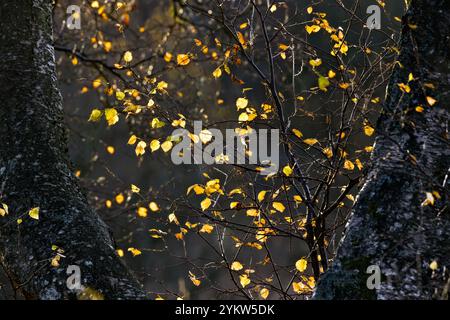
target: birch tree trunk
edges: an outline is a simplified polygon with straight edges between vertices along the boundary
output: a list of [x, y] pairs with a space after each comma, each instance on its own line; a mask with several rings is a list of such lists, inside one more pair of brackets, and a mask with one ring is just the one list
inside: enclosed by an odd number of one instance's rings
[[[137, 299], [145, 296], [141, 288], [116, 254], [107, 227], [90, 207], [70, 167], [68, 156], [61, 98], [56, 82], [54, 50], [52, 43], [52, 0], [1, 0], [0, 5], [0, 95], [2, 102], [0, 109], [0, 202], [9, 205], [9, 214], [0, 218], [0, 262], [17, 290], [29, 299], [61, 299], [74, 298]], [[82, 288], [71, 290], [66, 285], [68, 265], [76, 265], [80, 267]], [[57, 253], [51, 247], [56, 246], [64, 250], [58, 267], [51, 266], [51, 261]], [[31, 218], [28, 214], [29, 208], [40, 207], [39, 220]], [[23, 219], [19, 225], [16, 219]]]
[[[315, 294], [315, 299], [448, 299], [450, 256], [450, 214], [447, 205], [450, 159], [448, 125], [450, 88], [450, 2], [446, 0], [411, 0], [409, 9], [403, 18], [399, 57], [390, 80], [382, 115], [377, 124], [377, 135], [372, 156], [372, 164], [365, 183], [359, 195], [332, 268], [322, 277]], [[365, 273], [370, 265], [379, 266], [381, 273], [381, 283], [378, 289], [368, 289], [367, 280], [373, 273]], [[398, 84], [410, 85], [411, 93], [403, 92]], [[424, 108], [423, 112], [415, 111], [418, 106]], [[409, 81], [410, 73], [414, 79]], [[428, 194], [429, 200], [424, 202]]]

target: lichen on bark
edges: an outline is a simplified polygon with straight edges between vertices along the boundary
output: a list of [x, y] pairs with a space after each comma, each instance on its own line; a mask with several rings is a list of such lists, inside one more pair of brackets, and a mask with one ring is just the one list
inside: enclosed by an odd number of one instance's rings
[[[28, 299], [58, 299], [79, 298], [82, 290], [68, 289], [66, 269], [70, 264], [80, 266], [82, 286], [107, 299], [145, 299], [145, 293], [115, 252], [108, 228], [90, 207], [84, 194], [71, 170], [67, 152], [66, 133], [63, 117], [62, 103], [56, 80], [54, 51], [52, 41], [52, 0], [47, 0], [0, 1], [0, 18], [2, 29], [0, 36], [0, 94], [2, 101], [0, 113], [0, 202], [9, 205], [9, 215], [0, 219], [0, 262], [17, 289]], [[63, 249], [64, 255], [58, 267], [51, 266], [50, 262], [55, 253], [52, 249], [53, 244]], [[40, 216], [38, 220], [32, 219], [26, 213], [33, 207], [40, 207]], [[20, 224], [16, 223], [19, 218], [24, 221]]]
[[[448, 209], [448, 171], [450, 167], [450, 153], [448, 135], [450, 80], [450, 2], [445, 0], [412, 0], [402, 22], [402, 31], [398, 61], [392, 73], [383, 110], [377, 125], [377, 135], [371, 160], [372, 164], [356, 202], [332, 267], [322, 276], [315, 294], [316, 299], [449, 299], [444, 286], [449, 284], [450, 250], [450, 217]], [[370, 275], [365, 272], [370, 265], [379, 265], [382, 274], [380, 288], [371, 290], [367, 286], [367, 280]], [[441, 197], [434, 205], [422, 206], [426, 192], [437, 191]], [[409, 84], [411, 93], [402, 92], [398, 84]], [[437, 261], [439, 268], [433, 272], [429, 266], [432, 261]], [[431, 97], [438, 101], [431, 106], [426, 97]], [[417, 105], [426, 109], [422, 112], [416, 111]], [[409, 80], [411, 74], [415, 80]]]

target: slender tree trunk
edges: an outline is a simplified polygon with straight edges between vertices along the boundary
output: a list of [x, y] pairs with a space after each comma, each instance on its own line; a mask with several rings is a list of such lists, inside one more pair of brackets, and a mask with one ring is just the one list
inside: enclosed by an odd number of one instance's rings
[[[22, 292], [27, 299], [63, 299], [81, 297], [93, 298], [101, 296], [107, 299], [137, 299], [145, 296], [142, 290], [116, 254], [107, 227], [89, 206], [70, 167], [68, 158], [61, 97], [56, 84], [54, 53], [52, 42], [52, 0], [1, 0], [0, 5], [0, 95], [2, 102], [0, 109], [0, 202], [9, 205], [9, 214], [0, 218], [0, 262], [16, 288]], [[81, 272], [81, 283], [84, 289], [71, 291], [66, 285], [67, 275], [66, 270], [69, 265], [78, 265]], [[58, 266], [51, 266], [51, 259], [55, 257], [54, 245], [65, 250]], [[28, 214], [29, 208], [40, 207], [39, 220], [31, 218]], [[17, 219], [23, 219], [19, 225]]]
[[[359, 195], [332, 268], [322, 277], [315, 294], [315, 299], [448, 299], [450, 256], [450, 215], [447, 202], [448, 196], [450, 157], [448, 125], [450, 88], [450, 0], [412, 0], [402, 23], [403, 27], [398, 61], [392, 74], [382, 115], [378, 122], [376, 139], [372, 156], [372, 164], [365, 183]], [[375, 284], [369, 277], [375, 273], [365, 273], [370, 265], [379, 266], [381, 273], [381, 284], [379, 289], [369, 289], [366, 283]], [[434, 205], [423, 203], [427, 192], [437, 191]], [[409, 84], [411, 93], [402, 92], [398, 84]], [[438, 100], [433, 106], [427, 102], [427, 96]], [[422, 105], [424, 112], [417, 112], [415, 108]], [[408, 82], [410, 72], [415, 79]]]

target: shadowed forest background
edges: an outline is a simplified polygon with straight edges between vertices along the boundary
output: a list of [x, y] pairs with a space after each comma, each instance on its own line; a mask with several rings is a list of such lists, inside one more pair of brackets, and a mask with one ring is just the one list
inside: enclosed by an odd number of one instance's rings
[[[376, 132], [376, 123], [385, 102], [386, 88], [400, 49], [401, 16], [406, 12], [403, 1], [202, 1], [137, 0], [125, 1], [56, 1], [53, 11], [54, 42], [58, 83], [62, 96], [69, 141], [68, 147], [75, 174], [86, 193], [90, 204], [111, 229], [117, 253], [141, 283], [150, 299], [310, 299], [320, 276], [332, 263], [342, 232], [371, 163], [370, 156]], [[260, 167], [247, 165], [174, 165], [170, 158], [170, 150], [177, 142], [169, 135], [177, 128], [192, 129], [193, 120], [202, 120], [206, 128], [237, 128], [244, 133], [251, 128], [279, 128], [281, 132], [279, 173], [268, 177], [258, 174]], [[69, 30], [66, 24], [68, 5], [81, 6], [81, 29]], [[366, 8], [376, 4], [381, 10], [381, 30], [368, 30]], [[430, 207], [441, 198], [443, 191], [435, 189], [421, 195], [418, 203]], [[56, 268], [65, 262], [63, 247], [59, 255], [56, 242], [48, 261]], [[415, 74], [397, 85], [402, 94], [409, 95]], [[14, 292], [5, 277], [0, 291], [3, 298], [12, 298]], [[420, 114], [437, 102], [426, 97], [429, 105], [415, 105], [413, 112]]]

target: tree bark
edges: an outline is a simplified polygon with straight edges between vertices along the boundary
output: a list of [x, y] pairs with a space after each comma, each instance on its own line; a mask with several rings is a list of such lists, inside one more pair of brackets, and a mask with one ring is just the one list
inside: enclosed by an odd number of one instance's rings
[[[412, 0], [402, 22], [402, 33], [398, 61], [392, 73], [382, 114], [377, 123], [377, 132], [371, 164], [365, 183], [358, 197], [332, 267], [320, 280], [314, 298], [322, 299], [448, 299], [450, 256], [450, 217], [447, 203], [450, 160], [448, 126], [449, 114], [448, 109], [450, 90], [450, 2], [446, 0]], [[381, 283], [379, 288], [371, 290], [367, 285], [368, 278], [372, 273], [365, 273], [369, 265], [378, 265], [381, 271]], [[427, 192], [437, 191], [441, 198], [434, 194], [435, 204], [422, 205]], [[402, 92], [399, 83], [409, 84], [411, 93]], [[433, 97], [438, 102], [431, 107], [426, 97]], [[437, 261], [437, 269], [433, 271], [429, 264]], [[416, 112], [416, 106], [423, 106], [424, 112]], [[415, 79], [408, 82], [410, 72]]]
[[[52, 0], [1, 0], [0, 5], [0, 21], [1, 25], [0, 42], [0, 95], [2, 102], [0, 109], [0, 202], [9, 205], [9, 214], [0, 218], [0, 262], [14, 285], [26, 298], [39, 299], [96, 298], [115, 299], [138, 299], [146, 297], [144, 292], [116, 254], [108, 228], [88, 205], [87, 200], [71, 170], [67, 152], [66, 135], [61, 98], [57, 85], [54, 52], [52, 41]], [[66, 285], [67, 275], [66, 270], [69, 265], [80, 266], [82, 288], [70, 290]], [[51, 266], [51, 259], [56, 255], [53, 244], [64, 250], [58, 267]], [[33, 219], [27, 213], [33, 207], [40, 207], [39, 220]], [[16, 223], [18, 218], [24, 221], [20, 224]]]

